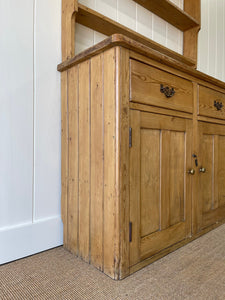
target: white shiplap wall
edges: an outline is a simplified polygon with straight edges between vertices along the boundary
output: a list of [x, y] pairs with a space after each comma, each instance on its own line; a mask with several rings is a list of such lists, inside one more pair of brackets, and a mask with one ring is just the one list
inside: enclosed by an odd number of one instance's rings
[[60, 214], [60, 94], [60, 74], [56, 71], [57, 65], [61, 60], [61, 0], [0, 0], [0, 134], [1, 138], [0, 155], [0, 264], [62, 244], [62, 224]]
[[[61, 60], [61, 0], [0, 0], [0, 134], [1, 138], [0, 157], [0, 264], [62, 244], [62, 225], [60, 215], [60, 91], [60, 75], [56, 70], [57, 65]], [[82, 3], [145, 35], [177, 52], [182, 53], [182, 33], [167, 23], [130, 0], [81, 0]], [[225, 81], [225, 38], [225, 7], [224, 0], [202, 0], [202, 29], [199, 35], [199, 58], [198, 69]], [[77, 24], [76, 33], [76, 53], [102, 40], [105, 36]], [[176, 4], [182, 8], [183, 0], [172, 0]]]
[[[118, 22], [159, 43], [177, 52], [182, 54], [183, 40], [183, 33], [179, 30], [141, 6], [131, 0], [77, 0], [81, 3]], [[76, 54], [107, 37], [79, 24], [76, 24], [75, 43], [75, 50]], [[183, 0], [170, 0], [175, 4], [181, 8], [183, 8]]]
[[198, 56], [198, 69], [201, 71], [219, 79], [225, 81], [225, 0], [201, 0], [201, 29], [199, 33]]

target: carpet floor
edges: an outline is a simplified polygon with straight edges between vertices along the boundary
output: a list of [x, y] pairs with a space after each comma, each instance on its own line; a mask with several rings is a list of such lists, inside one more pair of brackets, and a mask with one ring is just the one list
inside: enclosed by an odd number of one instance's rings
[[156, 300], [185, 299], [196, 300], [200, 299], [209, 300], [225, 299], [225, 224], [216, 229], [139, 271], [127, 278], [121, 281], [114, 281], [90, 265], [75, 257], [62, 247], [57, 248], [29, 257], [7, 264], [0, 266], [0, 300], [12, 299], [14, 300], [35, 299], [49, 299], [102, 300], [148, 300], [152, 299]]

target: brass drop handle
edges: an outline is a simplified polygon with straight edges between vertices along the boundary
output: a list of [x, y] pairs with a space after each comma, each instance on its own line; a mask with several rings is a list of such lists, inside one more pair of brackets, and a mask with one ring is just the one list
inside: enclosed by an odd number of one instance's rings
[[214, 103], [214, 108], [215, 106], [217, 110], [221, 110], [223, 106], [222, 102], [220, 102], [215, 100]]
[[199, 170], [199, 172], [204, 173], [206, 172], [206, 169], [203, 167], [202, 166]]
[[195, 170], [194, 169], [190, 169], [190, 171], [189, 169], [187, 173], [191, 175], [194, 175], [195, 174]]
[[167, 87], [169, 86], [163, 87], [163, 84], [160, 84], [160, 92], [163, 93], [164, 93], [164, 95], [168, 98], [172, 97], [175, 93], [175, 92], [174, 88], [169, 89], [171, 88]]

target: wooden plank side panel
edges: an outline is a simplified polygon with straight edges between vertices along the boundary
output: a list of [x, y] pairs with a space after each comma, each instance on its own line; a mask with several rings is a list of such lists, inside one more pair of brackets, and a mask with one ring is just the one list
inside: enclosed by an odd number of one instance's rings
[[90, 89], [89, 77], [90, 65], [90, 61], [85, 61], [79, 65], [79, 148], [79, 213], [79, 254], [85, 261], [89, 262], [89, 230], [90, 208], [89, 204], [90, 200]]
[[103, 149], [103, 97], [102, 93], [103, 89], [103, 76], [102, 72], [103, 60], [103, 54], [96, 56], [91, 59], [91, 206], [90, 211], [91, 215], [90, 232], [91, 254], [90, 260], [92, 264], [102, 271], [103, 268], [103, 154], [104, 156]]
[[67, 99], [67, 71], [64, 71], [61, 75], [61, 210], [63, 225], [63, 238], [64, 246], [67, 247], [67, 209], [68, 211], [67, 204], [67, 199], [68, 177], [68, 115], [67, 104], [68, 106]]
[[141, 223], [141, 237], [145, 236], [156, 231], [160, 229], [160, 131], [158, 130], [145, 129], [141, 129], [141, 152], [140, 156], [141, 166]]
[[115, 96], [116, 98], [115, 89], [115, 49], [110, 49], [104, 53], [104, 65], [103, 69], [104, 75], [104, 92], [103, 90], [104, 98], [104, 231], [103, 235], [104, 251], [104, 272], [114, 279], [115, 275], [115, 261], [114, 257], [115, 245], [117, 241], [115, 241], [115, 234], [116, 230], [115, 225], [115, 205], [117, 193], [116, 192], [116, 130], [116, 105]]
[[69, 168], [68, 166], [69, 177], [68, 184], [69, 182], [68, 191], [68, 249], [77, 255], [78, 253], [78, 179], [79, 181], [78, 174], [78, 115], [78, 65], [68, 70], [68, 105], [69, 115], [68, 113], [69, 121]]

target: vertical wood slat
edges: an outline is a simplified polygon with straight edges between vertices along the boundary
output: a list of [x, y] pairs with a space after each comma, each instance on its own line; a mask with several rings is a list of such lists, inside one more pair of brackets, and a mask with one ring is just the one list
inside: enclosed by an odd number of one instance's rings
[[77, 255], [78, 253], [78, 179], [79, 181], [78, 174], [78, 135], [79, 137], [78, 130], [79, 132], [78, 123], [78, 65], [68, 70], [68, 103], [69, 135], [69, 140], [68, 145], [69, 149], [68, 158], [69, 162], [68, 171], [68, 201], [67, 214], [68, 240], [68, 249]]
[[116, 133], [115, 88], [115, 49], [111, 49], [104, 53], [104, 65], [103, 69], [104, 75], [104, 140], [104, 230], [103, 238], [104, 248], [104, 272], [114, 278], [114, 253], [115, 245], [116, 241], [114, 240], [115, 236], [115, 212], [116, 190], [115, 181], [116, 183]]
[[64, 71], [61, 75], [61, 154], [61, 206], [61, 210], [63, 225], [63, 238], [64, 246], [67, 247], [67, 203], [68, 175], [68, 123], [67, 96], [67, 71]]
[[134, 265], [140, 261], [140, 246], [139, 248], [140, 242], [140, 116], [140, 111], [136, 111], [132, 110], [130, 113], [130, 123], [132, 127], [132, 146], [130, 149], [130, 220], [132, 223], [132, 241], [130, 244], [130, 266]]
[[90, 214], [90, 149], [90, 83], [86, 84], [89, 80], [90, 62], [87, 60], [79, 65], [79, 144], [78, 148], [79, 156], [79, 254], [85, 261], [89, 261], [89, 230], [90, 222], [89, 224]]
[[[117, 138], [116, 140], [117, 144], [118, 174], [117, 181], [118, 191], [117, 200], [118, 206], [116, 207], [117, 221], [117, 225], [121, 229], [118, 231], [120, 235], [118, 239], [119, 249], [117, 246], [115, 255], [117, 259], [115, 270], [119, 275], [119, 279], [123, 278], [129, 275], [129, 220], [130, 222], [129, 206], [129, 136], [128, 132], [129, 128], [129, 87], [130, 89], [129, 80], [130, 72], [129, 55], [129, 51], [120, 47], [116, 47], [116, 58], [117, 56], [116, 65], [117, 75], [116, 80], [117, 98], [116, 102], [117, 128]], [[120, 270], [116, 270], [119, 266]]]
[[91, 211], [90, 209], [91, 219], [90, 233], [91, 239], [90, 238], [91, 246], [91, 263], [95, 266], [101, 270], [103, 269], [103, 190], [103, 154], [103, 98], [102, 94], [103, 88], [103, 76], [102, 72], [103, 60], [103, 55], [101, 54], [91, 59], [91, 130]]

